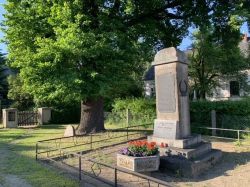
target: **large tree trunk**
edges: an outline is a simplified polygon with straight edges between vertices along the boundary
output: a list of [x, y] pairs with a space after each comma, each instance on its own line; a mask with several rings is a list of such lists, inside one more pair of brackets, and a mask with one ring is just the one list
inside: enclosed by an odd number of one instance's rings
[[84, 134], [88, 133], [97, 132], [105, 130], [104, 125], [104, 117], [103, 104], [103, 100], [104, 99], [100, 98], [96, 100], [92, 100], [90, 99], [86, 101], [85, 102], [81, 101], [81, 116], [80, 123], [76, 130], [76, 134]]

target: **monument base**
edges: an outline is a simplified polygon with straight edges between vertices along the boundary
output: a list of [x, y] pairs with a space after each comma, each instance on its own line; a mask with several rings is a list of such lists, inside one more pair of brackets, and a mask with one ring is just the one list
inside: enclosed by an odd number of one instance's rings
[[157, 143], [157, 145], [161, 145], [163, 143], [168, 145], [168, 147], [159, 148], [161, 158], [160, 162], [160, 166], [161, 170], [167, 169], [179, 174], [184, 177], [195, 177], [205, 171], [216, 163], [220, 158], [223, 153], [219, 150], [212, 149], [211, 142], [203, 142], [201, 139], [201, 135], [197, 134], [193, 134], [193, 135], [185, 139], [170, 139], [160, 138], [153, 135], [148, 137], [148, 141]]
[[157, 137], [153, 135], [152, 136], [148, 136], [148, 138], [147, 138], [149, 142], [156, 142], [157, 145], [161, 145], [161, 143], [167, 144], [171, 147], [182, 148], [188, 148], [198, 144], [201, 142], [201, 135], [199, 134], [194, 134], [184, 139], [169, 139]]
[[211, 151], [198, 157], [194, 159], [189, 160], [189, 159], [174, 155], [172, 156], [161, 156], [160, 163], [160, 169], [164, 171], [165, 169], [173, 171], [174, 173], [179, 175], [183, 177], [189, 177], [194, 178], [196, 177], [214, 165], [221, 158], [222, 154], [223, 153], [219, 150], [212, 149]]
[[190, 159], [191, 160], [196, 158], [211, 151], [211, 143], [207, 142], [202, 142], [196, 145], [191, 148], [187, 148], [185, 149], [173, 147], [159, 148], [160, 154], [162, 156], [178, 156], [183, 158]]

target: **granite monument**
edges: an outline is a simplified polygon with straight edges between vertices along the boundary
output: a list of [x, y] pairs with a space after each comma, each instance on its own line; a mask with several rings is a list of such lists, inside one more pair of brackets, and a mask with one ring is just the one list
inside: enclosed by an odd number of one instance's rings
[[184, 52], [178, 50], [172, 47], [161, 50], [157, 53], [152, 64], [155, 68], [156, 101], [157, 118], [154, 122], [154, 131], [152, 136], [148, 136], [148, 141], [153, 141], [160, 145], [169, 145], [169, 147], [162, 148], [160, 149], [161, 159], [161, 167], [180, 171], [183, 175], [190, 176], [195, 176], [215, 163], [221, 157], [221, 151], [211, 149], [211, 143], [202, 141], [200, 134], [191, 134], [190, 127], [189, 95], [188, 92], [188, 61]]

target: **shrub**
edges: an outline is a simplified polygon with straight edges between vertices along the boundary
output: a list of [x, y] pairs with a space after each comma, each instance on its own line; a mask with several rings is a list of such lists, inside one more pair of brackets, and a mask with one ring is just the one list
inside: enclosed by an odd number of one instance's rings
[[[211, 125], [211, 111], [214, 110], [216, 111], [216, 124], [217, 128], [236, 129], [246, 129], [250, 127], [250, 98], [244, 98], [244, 99], [237, 101], [219, 101], [215, 102], [207, 101], [203, 101], [191, 102], [190, 109], [191, 122], [192, 132], [196, 132], [200, 134], [201, 130], [198, 131], [195, 127], [200, 126], [206, 126], [210, 127]], [[217, 131], [217, 134], [220, 136], [233, 137], [237, 137], [237, 134], [235, 132]], [[202, 130], [203, 135], [204, 134], [211, 134], [211, 130]]]
[[119, 112], [126, 111], [126, 109], [129, 109], [132, 115], [136, 115], [141, 114], [148, 115], [148, 114], [156, 116], [155, 115], [155, 110], [156, 106], [155, 103], [155, 99], [137, 98], [130, 98], [126, 99], [116, 99], [113, 104], [112, 106], [113, 106], [112, 112]]
[[203, 113], [209, 112], [213, 110], [214, 110], [218, 113], [228, 114], [233, 115], [250, 115], [250, 98], [244, 98], [244, 99], [237, 101], [218, 101], [214, 102], [208, 101], [203, 101], [191, 102], [190, 108], [191, 112], [196, 113], [202, 112]]
[[156, 118], [155, 107], [155, 99], [136, 98], [132, 98], [130, 99], [116, 99], [113, 104], [112, 107], [113, 105], [112, 113], [107, 115], [106, 121], [107, 122], [105, 123], [122, 125], [122, 126], [126, 125], [127, 109], [129, 109], [129, 124], [131, 125], [135, 125], [148, 123], [152, 123], [155, 118]]

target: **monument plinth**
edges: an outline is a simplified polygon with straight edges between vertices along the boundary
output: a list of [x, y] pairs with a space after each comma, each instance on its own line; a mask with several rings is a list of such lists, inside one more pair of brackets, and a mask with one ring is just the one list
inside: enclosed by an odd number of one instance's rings
[[148, 136], [148, 141], [155, 141], [158, 145], [167, 144], [170, 146], [166, 148], [161, 148], [161, 166], [168, 168], [177, 170], [183, 173], [191, 174], [193, 176], [215, 163], [221, 155], [220, 151], [211, 149], [211, 143], [201, 141], [201, 135], [191, 134], [190, 127], [189, 95], [188, 92], [188, 63], [186, 55], [182, 52], [172, 47], [161, 50], [157, 53], [152, 64], [155, 68], [156, 101], [157, 118], [154, 122], [154, 131], [152, 136]]
[[181, 148], [188, 146], [193, 143], [199, 143], [196, 141], [201, 141], [200, 136], [191, 136], [190, 129], [189, 99], [188, 90], [188, 74], [187, 67], [188, 69], [187, 59], [184, 53], [172, 47], [172, 48], [163, 49], [157, 53], [154, 59], [153, 65], [155, 66], [155, 74], [156, 96], [156, 104], [157, 118], [154, 123], [154, 132], [153, 136], [149, 137], [149, 140], [157, 142], [158, 144], [163, 143], [168, 143], [168, 145]]

